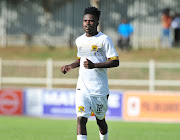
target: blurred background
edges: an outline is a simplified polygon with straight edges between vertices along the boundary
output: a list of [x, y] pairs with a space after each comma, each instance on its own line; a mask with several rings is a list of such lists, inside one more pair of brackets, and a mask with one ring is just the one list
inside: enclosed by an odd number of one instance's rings
[[[180, 122], [180, 38], [180, 0], [0, 0], [0, 99], [0, 115], [24, 115], [46, 117], [65, 117], [76, 118], [74, 101], [76, 84], [78, 76], [78, 69], [74, 69], [64, 76], [60, 71], [61, 66], [74, 62], [76, 59], [76, 52], [75, 39], [79, 36], [84, 33], [82, 26], [83, 13], [85, 8], [91, 5], [99, 8], [101, 12], [100, 23], [98, 30], [108, 35], [113, 41], [119, 55], [120, 62], [120, 66], [112, 69], [108, 69], [108, 74], [110, 91], [109, 104], [109, 109], [107, 113], [107, 118], [114, 119], [140, 121], [155, 121], [176, 122]], [[119, 27], [123, 23], [123, 28]]]
[[74, 46], [74, 41], [77, 37], [83, 33], [82, 26], [83, 9], [91, 5], [98, 7], [101, 11], [100, 26], [100, 30], [111, 37], [115, 45], [117, 45], [118, 39], [118, 31], [117, 33], [118, 26], [123, 18], [124, 18], [133, 25], [134, 29], [132, 44], [133, 48], [144, 47], [160, 47], [161, 37], [161, 14], [165, 8], [170, 8], [170, 13], [173, 17], [176, 12], [180, 12], [179, 8], [180, 4], [179, 0], [158, 0], [113, 0], [114, 1], [107, 0], [0, 0], [0, 27], [1, 47], [12, 46], [54, 46], [59, 47], [70, 46], [70, 47]]
[[[22, 88], [27, 86], [55, 87], [61, 88], [66, 87], [71, 88], [75, 88], [76, 82], [78, 75], [78, 68], [68, 75], [62, 75], [59, 70], [62, 65], [70, 63], [76, 59], [76, 52], [75, 39], [83, 33], [82, 24], [83, 13], [85, 8], [91, 5], [99, 8], [101, 12], [100, 24], [98, 29], [112, 38], [114, 44], [118, 52], [121, 64], [120, 67], [108, 70], [108, 75], [110, 79], [110, 88], [115, 89], [142, 89], [154, 91], [155, 90], [180, 90], [179, 62], [180, 58], [179, 52], [180, 44], [180, 37], [179, 8], [180, 4], [179, 0], [145, 0], [102, 0], [16, 0], [0, 0], [0, 56], [2, 60], [0, 62], [0, 87], [18, 87]], [[176, 23], [172, 25], [174, 19], [178, 18]], [[131, 74], [129, 71], [131, 68]], [[17, 64], [17, 59], [19, 60]]]

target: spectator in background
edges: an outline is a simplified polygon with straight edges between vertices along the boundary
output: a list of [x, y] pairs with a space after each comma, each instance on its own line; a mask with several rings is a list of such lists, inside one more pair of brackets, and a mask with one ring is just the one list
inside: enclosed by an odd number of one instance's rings
[[120, 25], [118, 27], [118, 33], [120, 36], [118, 40], [118, 46], [121, 50], [125, 50], [124, 49], [128, 51], [130, 48], [130, 40], [131, 36], [134, 31], [134, 30], [133, 26], [129, 23], [128, 23], [126, 19], [122, 19], [122, 21]]
[[170, 15], [170, 10], [171, 9], [168, 8], [164, 9], [161, 17], [162, 27], [162, 35], [161, 44], [163, 48], [169, 47], [168, 48], [172, 47], [172, 41], [170, 33], [170, 28], [172, 20], [172, 17]]
[[180, 13], [177, 13], [176, 11], [175, 16], [172, 21], [171, 26], [174, 30], [174, 45], [176, 46], [180, 46]]

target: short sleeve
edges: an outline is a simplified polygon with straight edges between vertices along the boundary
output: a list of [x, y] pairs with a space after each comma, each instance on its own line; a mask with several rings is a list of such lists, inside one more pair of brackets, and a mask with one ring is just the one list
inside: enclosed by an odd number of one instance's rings
[[75, 43], [77, 47], [77, 59], [80, 59], [81, 57], [79, 53], [78, 40], [77, 38], [75, 42]]
[[107, 59], [116, 60], [118, 60], [118, 55], [116, 50], [112, 41], [108, 36], [104, 41], [104, 47], [106, 54]]

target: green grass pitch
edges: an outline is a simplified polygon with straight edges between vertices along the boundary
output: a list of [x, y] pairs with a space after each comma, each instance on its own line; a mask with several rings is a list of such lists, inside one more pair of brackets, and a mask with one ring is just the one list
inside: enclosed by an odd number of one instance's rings
[[[41, 118], [22, 117], [18, 117], [0, 116], [0, 140], [76, 140], [76, 120], [55, 119]], [[109, 128], [109, 140], [180, 140], [180, 123], [163, 123], [133, 122], [117, 121], [107, 120]], [[88, 136], [88, 140], [99, 140], [98, 128], [95, 121], [91, 119], [88, 122], [87, 126]]]

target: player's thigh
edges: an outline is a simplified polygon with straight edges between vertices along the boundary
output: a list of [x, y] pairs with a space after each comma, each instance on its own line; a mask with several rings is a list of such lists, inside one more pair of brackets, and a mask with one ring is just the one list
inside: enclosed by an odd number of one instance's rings
[[105, 116], [108, 109], [108, 103], [107, 94], [106, 96], [98, 97], [92, 97], [92, 108], [94, 113], [96, 117], [100, 120], [104, 119]]

